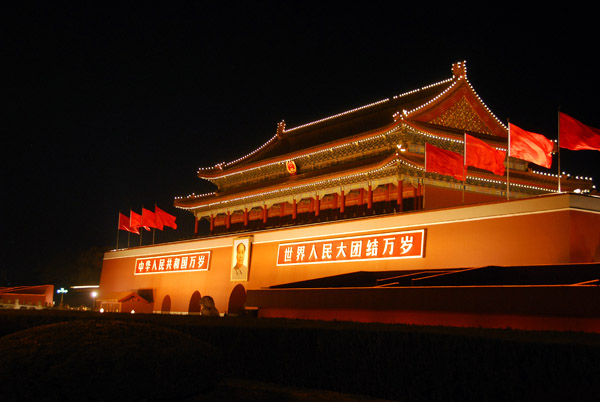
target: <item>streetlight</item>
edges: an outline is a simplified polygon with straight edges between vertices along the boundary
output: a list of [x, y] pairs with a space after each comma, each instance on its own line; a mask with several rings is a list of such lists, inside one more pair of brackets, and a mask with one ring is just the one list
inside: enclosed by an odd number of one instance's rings
[[63, 297], [65, 293], [68, 293], [68, 290], [61, 287], [61, 288], [57, 290], [57, 294], [58, 292], [61, 296], [60, 308], [64, 307], [63, 306]]
[[95, 310], [95, 305], [96, 301], [97, 293], [98, 292], [94, 291], [90, 293], [92, 294], [91, 295], [93, 299], [92, 310], [91, 308], [92, 312]]

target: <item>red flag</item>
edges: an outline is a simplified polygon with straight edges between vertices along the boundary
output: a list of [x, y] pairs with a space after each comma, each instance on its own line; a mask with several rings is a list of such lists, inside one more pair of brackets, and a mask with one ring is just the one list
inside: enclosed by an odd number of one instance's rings
[[171, 227], [173, 229], [177, 229], [176, 218], [175, 216], [171, 215], [166, 212], [162, 210], [157, 206], [155, 206], [155, 215], [157, 227], [162, 230], [163, 226]]
[[162, 225], [159, 227], [156, 222], [155, 217], [155, 213], [147, 209], [143, 208], [142, 209], [142, 218], [141, 222], [144, 227], [147, 228], [157, 228], [162, 231]]
[[475, 167], [490, 171], [497, 175], [504, 175], [505, 167], [504, 163], [506, 152], [498, 150], [484, 142], [476, 138], [465, 133], [465, 154], [466, 165]]
[[463, 164], [464, 160], [463, 156], [454, 152], [442, 149], [434, 146], [426, 142], [425, 159], [425, 163], [426, 171], [452, 176], [458, 180], [463, 181], [464, 179], [464, 168]]
[[595, 128], [585, 125], [577, 120], [563, 113], [559, 112], [559, 137], [560, 147], [576, 151], [579, 150], [595, 150], [600, 151], [600, 129]]
[[509, 149], [509, 155], [518, 158], [532, 162], [542, 167], [550, 168], [552, 163], [552, 152], [554, 148], [553, 142], [540, 134], [526, 131], [510, 123], [509, 124]]
[[119, 216], [118, 227], [119, 230], [123, 230], [138, 234], [139, 234], [138, 228], [134, 228], [130, 227], [130, 219], [126, 216], [119, 212]]
[[[134, 212], [135, 211], [130, 211], [130, 227], [132, 228], [136, 228], [143, 227], [142, 224], [142, 217], [141, 215]], [[149, 228], [148, 227], [144, 227], [144, 229], [149, 230]]]

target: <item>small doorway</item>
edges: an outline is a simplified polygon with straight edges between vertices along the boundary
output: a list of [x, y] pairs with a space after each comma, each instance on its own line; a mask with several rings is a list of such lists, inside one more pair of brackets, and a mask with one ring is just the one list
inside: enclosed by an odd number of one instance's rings
[[230, 315], [239, 315], [244, 313], [246, 300], [246, 291], [243, 285], [239, 284], [234, 287], [231, 293], [229, 300], [228, 311], [226, 312]]
[[200, 303], [201, 299], [201, 295], [199, 291], [195, 291], [192, 295], [189, 304], [188, 313], [191, 315], [199, 315], [201, 310], [201, 305]]
[[171, 306], [171, 299], [169, 295], [166, 295], [163, 299], [161, 307], [161, 313], [164, 314], [170, 314]]

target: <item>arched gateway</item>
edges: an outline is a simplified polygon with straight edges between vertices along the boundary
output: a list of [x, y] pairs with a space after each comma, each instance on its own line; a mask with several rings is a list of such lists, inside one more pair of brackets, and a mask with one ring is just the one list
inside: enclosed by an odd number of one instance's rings
[[160, 310], [162, 314], [169, 314], [171, 310], [171, 298], [169, 295], [165, 295], [162, 302], [161, 306], [161, 310]]
[[201, 299], [201, 295], [199, 291], [194, 291], [190, 299], [188, 310], [188, 314], [200, 314], [201, 309], [201, 305], [200, 303]]
[[243, 285], [239, 284], [235, 286], [230, 295], [229, 300], [227, 312], [228, 314], [233, 315], [239, 314], [243, 312], [245, 308], [246, 298], [246, 291]]

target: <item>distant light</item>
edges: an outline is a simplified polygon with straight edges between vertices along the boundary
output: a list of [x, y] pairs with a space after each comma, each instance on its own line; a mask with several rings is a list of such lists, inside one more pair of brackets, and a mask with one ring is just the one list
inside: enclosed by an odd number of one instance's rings
[[97, 291], [96, 293], [95, 291], [91, 293], [91, 296], [94, 298], [98, 297], [97, 296]]
[[135, 314], [135, 310], [132, 309], [131, 312], [131, 314]]
[[99, 312], [102, 313], [104, 313], [104, 308], [100, 308]]
[[57, 293], [68, 293], [68, 290], [61, 287], [61, 288], [57, 290]]

